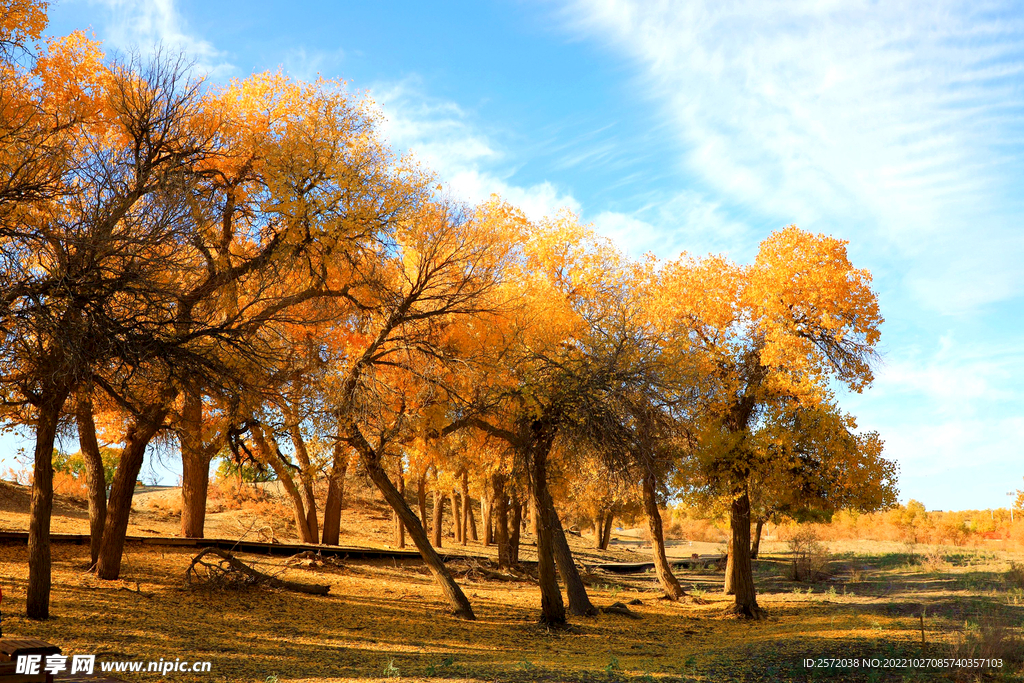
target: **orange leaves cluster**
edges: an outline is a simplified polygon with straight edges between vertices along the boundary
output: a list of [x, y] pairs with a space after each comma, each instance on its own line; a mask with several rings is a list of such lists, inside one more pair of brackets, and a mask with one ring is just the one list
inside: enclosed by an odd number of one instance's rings
[[39, 39], [48, 22], [47, 10], [49, 3], [44, 0], [1, 0], [0, 5], [0, 45], [7, 45], [24, 47], [29, 41], [35, 41]]
[[806, 386], [803, 375], [813, 380], [823, 380], [832, 374], [858, 392], [871, 382], [870, 351], [878, 342], [881, 319], [876, 296], [870, 287], [871, 277], [867, 271], [853, 268], [847, 257], [845, 241], [821, 235], [813, 236], [790, 226], [773, 234], [762, 244], [750, 276], [746, 297], [752, 317], [765, 340], [761, 358], [763, 365], [784, 369], [794, 388]]

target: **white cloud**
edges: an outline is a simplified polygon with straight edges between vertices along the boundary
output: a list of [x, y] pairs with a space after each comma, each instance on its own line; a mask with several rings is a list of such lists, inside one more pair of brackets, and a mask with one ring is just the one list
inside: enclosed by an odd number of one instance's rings
[[877, 251], [893, 250], [907, 259], [908, 285], [923, 304], [942, 312], [957, 313], [1018, 295], [1024, 290], [1024, 242], [1020, 234], [1019, 177], [1024, 176], [1020, 146], [1024, 131], [1024, 18], [1011, 5], [952, 2], [929, 3], [817, 2], [811, 0], [672, 3], [631, 0], [573, 0], [563, 15], [576, 32], [598, 37], [641, 64], [643, 88], [671, 122], [686, 151], [685, 167], [725, 200], [783, 222], [848, 233], [860, 226], [872, 226], [858, 238], [874, 240]]
[[232, 74], [234, 66], [228, 62], [226, 54], [214, 47], [212, 43], [192, 33], [175, 5], [175, 0], [90, 0], [91, 5], [102, 7], [107, 10], [103, 29], [104, 43], [120, 50], [140, 52], [144, 57], [159, 49], [172, 54], [180, 52], [188, 59], [194, 60], [196, 70], [215, 80], [224, 78]]
[[473, 123], [467, 112], [453, 102], [436, 99], [424, 93], [418, 80], [412, 78], [398, 83], [382, 84], [371, 89], [371, 94], [384, 114], [382, 132], [392, 145], [399, 149], [408, 151], [435, 173], [457, 198], [473, 203], [482, 201], [496, 193], [517, 206], [533, 219], [556, 214], [563, 207], [579, 213], [582, 206], [574, 197], [546, 181], [525, 186], [509, 181], [515, 172], [514, 161], [483, 131]]
[[308, 49], [302, 45], [289, 50], [285, 55], [283, 67], [285, 72], [295, 79], [308, 82], [314, 82], [318, 77], [336, 70], [346, 56], [346, 51], [340, 48], [330, 51]]
[[922, 500], [930, 507], [957, 509], [1003, 505], [1007, 476], [1019, 480], [1024, 454], [1024, 419], [1018, 408], [1024, 401], [1024, 391], [1017, 382], [1024, 373], [1024, 350], [1017, 345], [1000, 346], [993, 343], [960, 343], [953, 334], [945, 334], [933, 351], [926, 353], [908, 347], [879, 366], [873, 386], [865, 395], [844, 395], [843, 406], [857, 415], [860, 428], [879, 431], [885, 441], [885, 455], [901, 464], [901, 486], [908, 496]]

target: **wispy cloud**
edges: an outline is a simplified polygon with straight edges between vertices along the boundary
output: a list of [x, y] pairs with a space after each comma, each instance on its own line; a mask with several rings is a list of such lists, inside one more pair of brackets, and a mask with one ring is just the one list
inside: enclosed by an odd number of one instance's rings
[[1019, 227], [1024, 204], [1016, 178], [1024, 177], [1024, 13], [1010, 3], [823, 3], [810, 1], [682, 3], [623, 0], [577, 0], [569, 4], [564, 17], [574, 31], [603, 40], [641, 65], [642, 88], [672, 123], [685, 150], [686, 167], [731, 205], [751, 208], [767, 218], [858, 235], [907, 257], [908, 285], [929, 308], [953, 314], [1019, 295], [1024, 289], [1024, 244]]
[[563, 206], [579, 213], [581, 204], [571, 195], [548, 181], [526, 185], [511, 181], [516, 169], [516, 160], [475, 123], [467, 112], [456, 103], [430, 96], [415, 77], [395, 83], [379, 84], [371, 89], [371, 95], [384, 113], [383, 133], [396, 148], [410, 152], [444, 182], [456, 197], [468, 202], [479, 202], [496, 193], [520, 207], [532, 218], [553, 215]]
[[144, 55], [152, 54], [157, 49], [174, 53], [181, 52], [187, 59], [194, 60], [196, 70], [216, 80], [231, 76], [235, 69], [225, 53], [215, 47], [213, 43], [192, 32], [176, 6], [174, 0], [89, 0], [89, 4], [105, 10], [101, 19], [103, 25], [96, 27], [101, 31], [106, 45], [125, 51], [137, 51]]

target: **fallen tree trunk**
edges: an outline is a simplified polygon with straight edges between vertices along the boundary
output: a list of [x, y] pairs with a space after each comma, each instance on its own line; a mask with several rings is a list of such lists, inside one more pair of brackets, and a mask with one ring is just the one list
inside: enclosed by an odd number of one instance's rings
[[[247, 585], [264, 585], [289, 591], [317, 595], [327, 595], [330, 589], [329, 585], [308, 584], [284, 580], [264, 573], [252, 568], [225, 551], [211, 547], [204, 549], [194, 557], [186, 573], [186, 582], [191, 584], [193, 576], [200, 578], [198, 566], [204, 568], [209, 582], [224, 585], [242, 586]], [[221, 558], [213, 562], [203, 560], [211, 555]]]

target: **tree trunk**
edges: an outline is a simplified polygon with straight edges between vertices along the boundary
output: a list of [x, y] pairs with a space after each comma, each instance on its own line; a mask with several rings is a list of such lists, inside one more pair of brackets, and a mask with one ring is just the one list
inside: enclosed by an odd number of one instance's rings
[[203, 538], [209, 479], [210, 455], [203, 444], [202, 397], [195, 389], [188, 389], [184, 394], [180, 422], [177, 432], [180, 445], [182, 461], [182, 487], [181, 536], [188, 538]]
[[735, 556], [733, 550], [734, 544], [734, 540], [731, 535], [727, 544], [727, 556], [724, 580], [723, 593], [727, 595], [734, 595], [733, 578], [734, 564]]
[[512, 566], [511, 560], [508, 509], [508, 498], [505, 492], [505, 479], [503, 475], [495, 473], [491, 476], [492, 498], [496, 507], [496, 541], [498, 553], [498, 566], [503, 569]]
[[530, 481], [532, 493], [531, 499], [536, 506], [533, 510], [533, 518], [537, 524], [537, 548], [539, 581], [541, 592], [541, 612], [540, 622], [554, 627], [563, 626], [566, 622], [565, 608], [557, 582], [554, 555], [554, 539], [551, 519], [546, 515], [538, 515], [538, 509], [547, 498], [547, 459], [554, 436], [542, 423], [536, 420], [532, 426], [534, 434], [529, 453]]
[[417, 500], [419, 512], [419, 518], [422, 525], [426, 528], [427, 523], [426, 500], [426, 474], [425, 472], [417, 478]]
[[324, 515], [322, 535], [322, 543], [332, 545], [338, 545], [340, 537], [340, 522], [347, 469], [349, 460], [348, 452], [340, 438], [333, 447], [331, 472], [328, 483], [328, 491], [324, 509]]
[[445, 497], [440, 491], [435, 481], [435, 488], [433, 492], [433, 500], [432, 523], [431, 532], [432, 530], [432, 541], [435, 548], [442, 548], [442, 533], [443, 513]]
[[667, 597], [674, 601], [682, 597], [685, 593], [672, 571], [666, 556], [661, 515], [657, 503], [655, 475], [647, 470], [644, 475], [642, 484], [644, 509], [647, 516], [652, 543], [653, 558], [658, 579]]
[[144, 409], [128, 432], [111, 487], [101, 547], [96, 567], [98, 578], [110, 580], [119, 578], [120, 570], [134, 491], [143, 462], [146, 448], [153, 437], [162, 425], [168, 411], [169, 399], [165, 402], [152, 404]]
[[444, 593], [455, 615], [470, 620], [475, 618], [471, 605], [427, 537], [425, 530], [405, 500], [404, 496], [395, 488], [369, 445], [359, 433], [354, 436], [367, 473], [385, 499], [398, 514], [426, 564]]
[[483, 535], [483, 546], [490, 546], [494, 541], [493, 518], [493, 492], [487, 490], [485, 494], [481, 496], [480, 507], [481, 505], [481, 520]]
[[751, 548], [751, 559], [756, 559], [758, 555], [762, 532], [765, 522], [764, 518], [758, 518], [755, 525], [755, 532], [753, 542]]
[[29, 557], [29, 577], [26, 600], [26, 615], [32, 619], [47, 619], [49, 615], [49, 600], [51, 585], [51, 564], [50, 525], [53, 501], [53, 452], [57, 426], [61, 411], [70, 390], [50, 392], [45, 402], [37, 408], [39, 412], [36, 423], [36, 441], [34, 455], [32, 494], [30, 508], [28, 551]]
[[250, 431], [259, 457], [265, 462], [271, 466], [292, 502], [296, 528], [302, 542], [306, 543], [315, 544], [318, 539], [314, 536], [310, 537], [310, 530], [302, 497], [293, 479], [291, 470], [278, 454], [277, 444], [271, 444], [273, 437], [268, 437], [259, 423], [253, 421]]
[[458, 499], [458, 495], [456, 491], [452, 490], [450, 497], [453, 522], [453, 536], [455, 543], [463, 543], [464, 533], [462, 523], [462, 517]]
[[466, 471], [462, 472], [462, 499], [463, 533], [462, 544], [466, 545], [468, 540], [478, 541], [478, 537], [472, 510], [472, 500], [469, 495], [469, 490], [468, 475]]
[[610, 511], [606, 513], [604, 521], [604, 526], [602, 538], [600, 546], [602, 550], [608, 550], [610, 544], [614, 518], [614, 514]]
[[531, 491], [528, 513], [529, 511], [529, 528], [531, 533], [535, 538], [538, 534], [538, 507], [537, 502]]
[[97, 561], [102, 541], [103, 528], [105, 523], [107, 503], [105, 473], [96, 433], [93, 412], [91, 386], [86, 385], [78, 391], [76, 403], [76, 420], [80, 446], [86, 468], [90, 525], [90, 568], [94, 567]]
[[509, 535], [508, 545], [509, 549], [508, 554], [509, 562], [511, 566], [518, 566], [519, 562], [520, 537], [521, 531], [523, 506], [518, 496], [518, 492], [513, 491], [511, 502], [512, 517], [511, 520], [511, 531]]
[[[405, 528], [401, 518], [397, 510], [393, 510], [394, 538], [394, 547], [399, 548], [405, 548]], [[405, 487], [403, 467], [400, 460], [397, 467], [397, 475], [396, 480], [397, 486], [397, 490], [404, 500]]]
[[742, 494], [734, 498], [731, 504], [730, 521], [732, 532], [732, 551], [733, 561], [730, 574], [732, 578], [731, 582], [735, 597], [735, 603], [731, 610], [738, 615], [749, 618], [760, 618], [763, 614], [757, 603], [750, 554], [750, 510], [748, 493], [744, 490]]
[[605, 514], [602, 512], [597, 515], [594, 522], [594, 547], [601, 550], [603, 546], [604, 528], [604, 524]]
[[549, 493], [543, 491], [546, 495], [541, 498], [541, 516], [546, 519], [552, 535], [554, 557], [558, 571], [566, 587], [568, 598], [568, 608], [570, 613], [577, 616], [593, 616], [598, 612], [591, 602], [574, 561], [561, 523]]
[[296, 406], [292, 404], [289, 416], [289, 424], [288, 429], [299, 468], [298, 474], [301, 487], [300, 492], [302, 496], [305, 512], [306, 525], [308, 529], [308, 534], [314, 544], [319, 536], [319, 530], [316, 500], [313, 490], [314, 471], [309, 458], [307, 449], [299, 421], [299, 412]]

